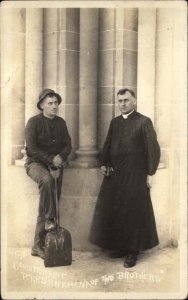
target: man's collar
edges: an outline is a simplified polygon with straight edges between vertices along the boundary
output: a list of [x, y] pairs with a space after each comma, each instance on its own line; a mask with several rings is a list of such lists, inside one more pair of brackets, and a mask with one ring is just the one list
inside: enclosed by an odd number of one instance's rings
[[42, 112], [43, 113], [41, 113], [44, 118], [51, 121], [52, 120], [56, 119], [56, 115], [52, 118], [51, 118], [47, 116]]
[[134, 112], [134, 108], [130, 113], [126, 114], [122, 114], [122, 117], [125, 119], [127, 119], [129, 115], [130, 115]]

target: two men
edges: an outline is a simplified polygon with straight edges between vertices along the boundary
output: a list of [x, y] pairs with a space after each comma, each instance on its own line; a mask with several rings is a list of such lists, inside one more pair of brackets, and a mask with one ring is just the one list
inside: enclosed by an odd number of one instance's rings
[[[154, 247], [158, 244], [158, 239], [152, 205], [150, 197], [151, 177], [156, 171], [159, 163], [160, 155], [160, 149], [157, 141], [156, 134], [150, 119], [135, 111], [136, 101], [134, 92], [129, 89], [123, 89], [118, 92], [118, 102], [121, 115], [112, 119], [105, 143], [101, 155], [101, 170], [105, 176], [102, 183], [98, 198], [91, 228], [90, 237], [91, 242], [111, 252], [112, 257], [125, 257], [124, 267], [132, 267], [136, 264], [137, 256], [140, 251]], [[27, 174], [38, 184], [40, 193], [39, 209], [32, 255], [44, 257], [43, 245], [44, 245], [45, 232], [54, 228], [55, 212], [54, 183], [52, 171], [58, 178], [58, 194], [60, 197], [63, 169], [63, 163], [67, 158], [71, 150], [71, 140], [64, 120], [57, 116], [58, 105], [61, 103], [61, 97], [52, 90], [46, 89], [40, 94], [37, 106], [42, 112], [42, 113], [30, 119], [26, 127], [27, 160], [26, 167]]]
[[95, 244], [111, 252], [111, 257], [125, 257], [124, 267], [132, 267], [136, 264], [138, 252], [158, 245], [158, 238], [152, 205], [150, 197], [151, 177], [156, 171], [159, 163], [160, 155], [160, 149], [157, 141], [156, 134], [151, 121], [149, 118], [135, 111], [136, 101], [134, 92], [129, 89], [120, 89], [117, 95], [119, 108], [122, 115], [112, 119], [103, 149], [101, 155], [101, 169], [104, 175], [96, 206], [90, 233], [90, 241]]
[[25, 166], [27, 174], [38, 184], [40, 196], [37, 221], [34, 240], [34, 244], [32, 248], [31, 255], [44, 258], [44, 251], [43, 247], [44, 245], [46, 232], [55, 228], [56, 209], [55, 200], [55, 195], [54, 190], [55, 186], [54, 177], [57, 178], [57, 193], [59, 199], [61, 191], [63, 172], [63, 165], [71, 151], [71, 139], [69, 135], [65, 121], [57, 115], [58, 107], [62, 100], [60, 95], [50, 89], [46, 89], [41, 92], [37, 105], [38, 109], [42, 111], [41, 113], [29, 119], [26, 128], [26, 144], [27, 160]]

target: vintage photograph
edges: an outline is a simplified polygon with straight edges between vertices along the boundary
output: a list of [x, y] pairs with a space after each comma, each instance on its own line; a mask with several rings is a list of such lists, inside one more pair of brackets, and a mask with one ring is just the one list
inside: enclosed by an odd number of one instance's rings
[[181, 1], [2, 1], [0, 10], [1, 50], [1, 294], [2, 299], [187, 299], [187, 287], [187, 3]]

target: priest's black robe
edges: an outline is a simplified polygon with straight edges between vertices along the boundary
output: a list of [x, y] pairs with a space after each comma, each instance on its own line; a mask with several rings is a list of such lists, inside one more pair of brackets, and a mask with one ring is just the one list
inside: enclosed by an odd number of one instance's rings
[[114, 171], [110, 177], [104, 177], [98, 197], [91, 227], [90, 236], [90, 241], [95, 244], [105, 249], [127, 253], [136, 252], [154, 247], [159, 243], [158, 238], [154, 214], [150, 196], [150, 191], [146, 183], [147, 175], [154, 175], [159, 164], [160, 154], [160, 149], [152, 122], [149, 118], [135, 111], [125, 119], [121, 116], [112, 119], [103, 149], [101, 155], [101, 165], [112, 166]]

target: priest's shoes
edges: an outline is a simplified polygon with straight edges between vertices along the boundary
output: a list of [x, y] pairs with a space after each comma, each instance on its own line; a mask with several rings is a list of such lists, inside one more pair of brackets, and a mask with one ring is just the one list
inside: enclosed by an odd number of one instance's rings
[[135, 254], [129, 254], [125, 256], [124, 267], [126, 268], [130, 268], [135, 266], [136, 264], [137, 259], [137, 255]]

